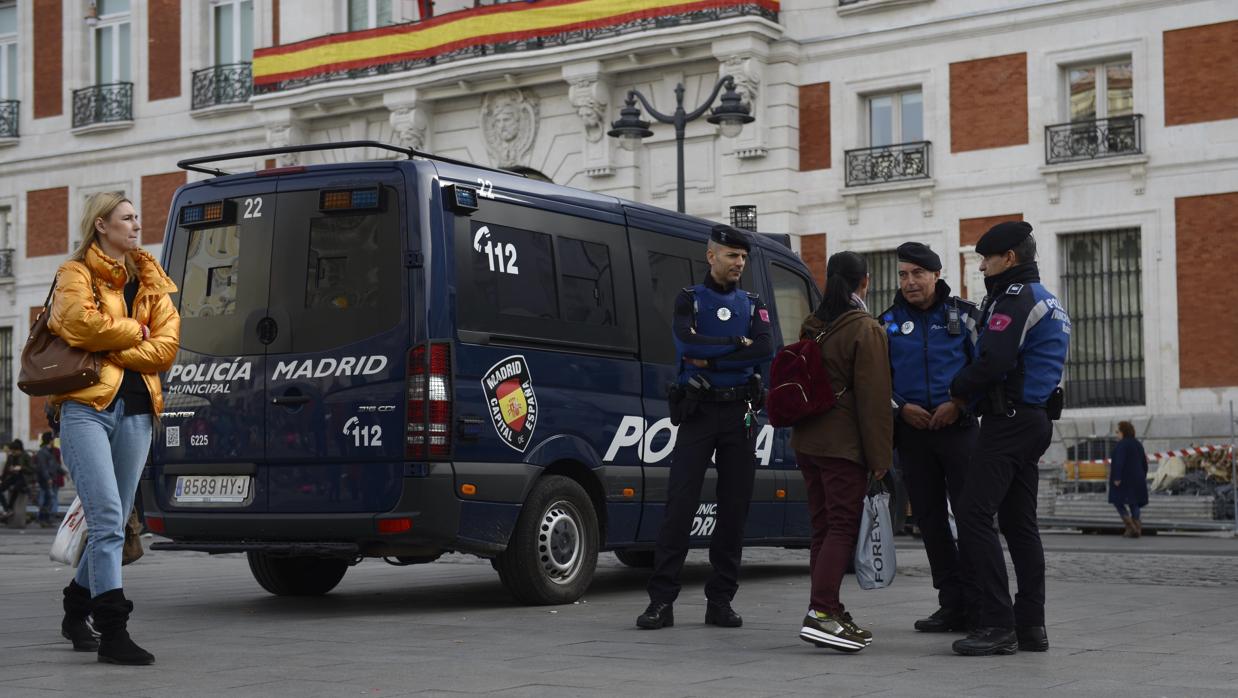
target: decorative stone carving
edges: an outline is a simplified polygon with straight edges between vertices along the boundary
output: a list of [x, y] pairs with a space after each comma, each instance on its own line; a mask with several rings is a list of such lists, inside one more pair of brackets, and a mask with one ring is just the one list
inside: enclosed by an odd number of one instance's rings
[[603, 138], [606, 127], [606, 115], [609, 102], [609, 97], [604, 90], [600, 89], [601, 84], [596, 77], [579, 79], [571, 83], [569, 90], [569, 100], [584, 125], [587, 140], [592, 143], [596, 143]]
[[397, 145], [419, 151], [425, 151], [428, 125], [424, 107], [414, 107], [395, 108], [390, 114], [389, 118]]
[[[266, 137], [268, 148], [280, 148], [303, 143], [305, 139], [303, 126], [301, 122], [294, 120], [272, 122], [266, 125]], [[284, 167], [297, 165], [301, 163], [300, 153], [287, 153], [277, 156], [276, 160], [278, 166]]]
[[525, 164], [536, 137], [538, 122], [538, 102], [536, 96], [519, 89], [488, 93], [483, 100], [481, 111], [483, 137], [493, 166], [504, 168]]
[[729, 57], [723, 62], [722, 73], [731, 75], [735, 82], [737, 91], [749, 107], [754, 109], [759, 95], [761, 77], [759, 71], [754, 65], [754, 60], [750, 57], [735, 55]]
[[768, 151], [762, 126], [764, 102], [761, 93], [761, 86], [764, 63], [756, 56], [744, 54], [734, 54], [727, 57], [721, 61], [720, 74], [730, 76], [735, 80], [736, 89], [750, 109], [750, 114], [756, 117], [756, 121], [746, 126], [739, 136], [734, 140], [734, 154], [740, 159], [751, 159], [765, 157]]

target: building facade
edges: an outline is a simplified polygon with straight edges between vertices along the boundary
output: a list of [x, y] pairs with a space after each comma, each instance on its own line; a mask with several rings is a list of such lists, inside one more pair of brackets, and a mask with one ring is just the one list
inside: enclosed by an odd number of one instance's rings
[[[687, 124], [685, 140], [687, 212], [726, 221], [730, 205], [756, 205], [761, 231], [792, 233], [793, 244], [823, 283], [826, 254], [849, 248], [869, 255], [877, 307], [886, 304], [895, 286], [893, 248], [916, 239], [942, 253], [948, 283], [976, 301], [984, 294], [972, 245], [997, 220], [1024, 219], [1035, 226], [1043, 281], [1064, 300], [1075, 321], [1061, 439], [1108, 433], [1119, 418], [1174, 443], [1207, 442], [1228, 435], [1228, 401], [1238, 399], [1238, 306], [1227, 264], [1238, 254], [1238, 5], [1224, 0], [582, 0], [569, 1], [261, 0], [0, 0], [0, 430], [27, 439], [43, 429], [42, 404], [16, 392], [17, 355], [57, 266], [75, 245], [82, 204], [94, 191], [125, 190], [140, 208], [144, 242], [157, 252], [174, 189], [199, 175], [176, 169], [178, 159], [220, 152], [367, 138], [544, 177], [562, 184], [674, 208], [677, 190], [675, 133], [659, 123], [633, 152], [605, 133], [632, 89], [669, 114], [682, 83], [688, 110], [705, 101], [721, 76], [731, 75], [756, 119], [732, 139], [702, 118]], [[385, 155], [328, 151], [228, 163], [234, 170]]]

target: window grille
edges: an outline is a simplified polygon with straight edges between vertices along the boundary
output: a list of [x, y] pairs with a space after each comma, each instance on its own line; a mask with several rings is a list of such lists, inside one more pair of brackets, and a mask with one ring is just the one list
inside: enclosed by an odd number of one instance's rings
[[1145, 404], [1145, 375], [1143, 335], [1141, 245], [1139, 228], [1066, 235], [1060, 238], [1062, 281], [1061, 299], [1072, 320], [1072, 334], [1064, 379], [1066, 407], [1095, 407]]
[[860, 254], [867, 261], [870, 283], [866, 301], [869, 310], [874, 316], [878, 316], [892, 304], [895, 292], [899, 290], [898, 277], [898, 262], [896, 250], [890, 250]]

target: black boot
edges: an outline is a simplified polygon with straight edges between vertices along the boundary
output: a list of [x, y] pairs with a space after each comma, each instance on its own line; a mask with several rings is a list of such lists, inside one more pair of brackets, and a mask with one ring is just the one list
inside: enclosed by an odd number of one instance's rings
[[913, 624], [916, 631], [930, 633], [940, 633], [955, 632], [967, 630], [967, 621], [965, 612], [961, 610], [942, 606], [927, 618], [918, 620]]
[[134, 605], [124, 597], [123, 589], [118, 588], [105, 592], [94, 599], [94, 612], [95, 624], [101, 635], [98, 653], [98, 662], [128, 665], [149, 665], [155, 661], [154, 656], [134, 643], [127, 632], [127, 622]]
[[637, 627], [644, 629], [660, 629], [664, 627], [672, 627], [674, 624], [673, 607], [671, 603], [655, 602], [651, 602], [645, 611], [637, 619], [636, 623]]
[[1016, 634], [1013, 628], [989, 627], [981, 627], [976, 629], [966, 638], [955, 641], [952, 646], [953, 651], [960, 655], [969, 656], [1010, 655], [1016, 653], [1018, 644]]
[[1042, 652], [1047, 651], [1049, 647], [1049, 643], [1045, 626], [1041, 625], [1039, 626], [1016, 626], [1016, 633], [1018, 640], [1018, 648], [1022, 651]]
[[75, 580], [63, 589], [63, 606], [65, 614], [61, 625], [62, 636], [72, 642], [75, 651], [88, 652], [98, 651], [99, 645], [97, 636], [90, 624], [89, 619], [93, 605], [89, 590], [77, 584]]
[[729, 603], [725, 602], [713, 602], [711, 601], [707, 603], [705, 618], [705, 623], [711, 625], [734, 628], [741, 627], [743, 623], [741, 616], [734, 611]]

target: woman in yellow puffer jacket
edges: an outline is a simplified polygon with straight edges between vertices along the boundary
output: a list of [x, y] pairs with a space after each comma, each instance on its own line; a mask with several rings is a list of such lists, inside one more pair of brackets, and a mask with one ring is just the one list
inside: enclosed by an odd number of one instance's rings
[[[140, 225], [133, 204], [120, 193], [101, 193], [90, 197], [82, 218], [82, 244], [59, 269], [48, 319], [49, 328], [73, 347], [102, 354], [99, 384], [51, 398], [59, 413], [63, 460], [72, 476], [85, 513], [88, 541], [74, 579], [64, 590], [62, 633], [78, 651], [97, 651], [99, 661], [121, 664], [151, 664], [155, 658], [130, 640], [126, 627], [133, 604], [125, 598], [121, 581], [121, 564], [124, 529], [151, 444], [154, 421], [164, 405], [159, 373], [171, 367], [179, 348], [180, 317], [168, 295], [177, 289], [154, 257], [140, 248]], [[86, 619], [93, 614], [98, 641]]]

